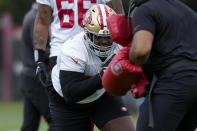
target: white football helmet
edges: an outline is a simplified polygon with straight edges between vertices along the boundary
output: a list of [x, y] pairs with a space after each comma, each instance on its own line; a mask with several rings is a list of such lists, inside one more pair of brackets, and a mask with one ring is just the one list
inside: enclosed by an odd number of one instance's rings
[[113, 15], [111, 14], [116, 14], [115, 11], [108, 6], [103, 4], [99, 4], [93, 6], [88, 10], [84, 16], [83, 20], [83, 24], [85, 33], [85, 38], [90, 48], [97, 56], [102, 57], [107, 57], [110, 53], [112, 49], [115, 44], [113, 44], [109, 46], [100, 46], [96, 44], [95, 43], [95, 38], [100, 37], [110, 37], [110, 34], [107, 25], [107, 17]]

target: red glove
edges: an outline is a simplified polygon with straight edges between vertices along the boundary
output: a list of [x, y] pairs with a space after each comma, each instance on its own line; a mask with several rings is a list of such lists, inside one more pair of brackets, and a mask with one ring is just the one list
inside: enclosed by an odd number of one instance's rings
[[131, 90], [130, 90], [132, 95], [134, 98], [138, 98], [142, 97], [146, 95], [145, 88], [145, 87], [149, 82], [144, 73], [142, 72], [138, 79], [139, 80], [135, 80], [137, 81], [132, 85]]
[[132, 84], [136, 82], [141, 76], [143, 71], [141, 67], [141, 66], [132, 65], [129, 61], [128, 59], [128, 55], [130, 47], [130, 45], [128, 45], [128, 46], [121, 49], [114, 57], [110, 63], [104, 74], [102, 78], [102, 82], [103, 86], [109, 94], [116, 95], [120, 95], [118, 96], [124, 95], [126, 94], [128, 90], [130, 90]]
[[[107, 24], [110, 34], [111, 39], [115, 42], [123, 46], [127, 46], [130, 42], [131, 43], [132, 38], [131, 37], [132, 32], [131, 17], [128, 19], [124, 16], [126, 15], [114, 14], [110, 16], [107, 19]], [[128, 23], [129, 21], [129, 25]]]

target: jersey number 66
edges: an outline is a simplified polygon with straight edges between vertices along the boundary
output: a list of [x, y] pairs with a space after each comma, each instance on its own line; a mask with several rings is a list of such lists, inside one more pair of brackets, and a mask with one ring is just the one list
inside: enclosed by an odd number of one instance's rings
[[[71, 28], [73, 27], [75, 23], [75, 19], [74, 15], [77, 11], [78, 15], [78, 24], [82, 27], [83, 27], [82, 22], [83, 16], [86, 12], [91, 6], [91, 4], [95, 4], [96, 2], [96, 0], [79, 0], [77, 1], [77, 5], [78, 6], [74, 5], [74, 0], [56, 0], [57, 7], [58, 11], [58, 16], [60, 20], [60, 24], [61, 28]], [[63, 6], [64, 4], [65, 6], [65, 7]]]

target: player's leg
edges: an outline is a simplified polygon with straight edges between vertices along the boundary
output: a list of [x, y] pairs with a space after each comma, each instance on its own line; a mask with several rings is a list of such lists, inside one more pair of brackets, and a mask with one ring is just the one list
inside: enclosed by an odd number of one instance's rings
[[183, 119], [181, 123], [180, 122], [178, 129], [177, 127], [176, 131], [195, 131], [195, 130], [197, 127], [197, 111], [196, 113], [197, 109], [197, 103], [193, 105], [192, 110], [188, 113], [187, 114]]
[[186, 73], [189, 75], [185, 75], [185, 74], [181, 72], [181, 73], [172, 74], [174, 75], [168, 79], [166, 79], [160, 80], [154, 88], [151, 101], [152, 105], [154, 122], [154, 128], [152, 128], [148, 127], [149, 111], [147, 98], [144, 102], [140, 108], [138, 121], [137, 124], [137, 131], [176, 131], [182, 121], [187, 113], [194, 103], [196, 103], [197, 97], [197, 86], [195, 82], [193, 81], [197, 81], [197, 77], [192, 76], [191, 72]]
[[192, 85], [194, 86], [186, 86], [187, 91], [186, 89], [184, 96], [185, 96], [187, 106], [186, 107], [188, 110], [183, 119], [179, 125], [176, 131], [194, 131], [197, 127], [197, 89], [196, 80], [194, 76], [190, 76], [193, 78], [188, 78], [186, 81]]
[[33, 90], [35, 86], [35, 82], [33, 77], [30, 77], [26, 75], [22, 74], [21, 77], [21, 84], [22, 92], [24, 96], [24, 118], [23, 122], [24, 121], [22, 126], [21, 131], [37, 131], [39, 126], [40, 118], [40, 114], [39, 112], [34, 105], [32, 101], [32, 96], [34, 96], [35, 95], [32, 90]]
[[45, 89], [41, 84], [37, 83], [33, 91], [34, 95], [35, 94], [32, 99], [33, 99], [33, 102], [39, 112], [41, 116], [43, 116], [47, 123], [49, 127], [49, 131], [50, 129], [50, 125], [51, 127], [50, 123], [51, 123], [50, 113], [49, 106], [48, 97], [47, 93]]
[[26, 97], [24, 99], [24, 117], [23, 124], [21, 130], [22, 131], [38, 131], [39, 124], [40, 120], [40, 115], [38, 111], [32, 103], [30, 99]]
[[175, 96], [161, 95], [152, 96], [152, 102], [151, 100], [152, 106], [153, 115], [154, 121], [154, 127], [152, 128], [148, 126], [149, 124], [149, 106], [147, 98], [141, 106], [139, 112], [139, 116], [138, 118], [136, 131], [175, 131], [176, 128], [180, 122], [183, 117], [183, 114], [180, 114], [185, 112], [184, 110], [184, 106], [176, 101], [175, 98], [176, 100]]
[[131, 116], [121, 116], [123, 117], [119, 117], [111, 120], [107, 122], [101, 130], [102, 131], [135, 131], [135, 129], [131, 119]]
[[133, 123], [130, 115], [122, 101], [121, 97], [117, 96], [111, 96], [107, 94], [105, 94], [102, 98], [101, 97], [102, 101], [96, 105], [95, 110], [93, 117], [95, 124], [101, 131], [135, 131]]
[[92, 126], [91, 121], [87, 112], [86, 111], [76, 110], [69, 109], [65, 103], [63, 98], [57, 94], [55, 90], [52, 88], [49, 92], [49, 98], [50, 108], [52, 129], [54, 131], [90, 131], [92, 130]]

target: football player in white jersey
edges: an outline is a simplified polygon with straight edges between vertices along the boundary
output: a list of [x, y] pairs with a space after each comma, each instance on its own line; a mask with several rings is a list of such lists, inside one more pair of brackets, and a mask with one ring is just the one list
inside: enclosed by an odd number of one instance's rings
[[117, 96], [112, 96], [106, 93], [105, 89], [102, 86], [102, 82], [101, 80], [103, 72], [104, 67], [106, 67], [112, 57], [120, 48], [118, 45], [112, 42], [107, 25], [106, 18], [111, 15], [115, 13], [111, 8], [106, 5], [102, 4], [98, 4], [91, 7], [86, 13], [83, 20], [84, 31], [74, 36], [64, 43], [59, 54], [57, 58], [57, 64], [53, 67], [52, 72], [52, 77], [53, 87], [49, 91], [49, 95], [50, 107], [53, 129], [58, 131], [62, 131], [66, 130], [71, 131], [91, 131], [91, 119], [101, 131], [133, 131], [135, 130], [129, 113], [123, 103], [121, 97]]
[[107, 0], [36, 0], [38, 4], [38, 11], [37, 16], [35, 22], [34, 30], [34, 34], [35, 60], [37, 64], [37, 70], [36, 72], [37, 76], [41, 78], [40, 81], [44, 80], [46, 79], [41, 76], [46, 76], [43, 74], [47, 74], [46, 69], [45, 62], [46, 62], [43, 56], [46, 48], [46, 43], [49, 31], [50, 30], [51, 41], [50, 44], [50, 68], [52, 68], [56, 62], [56, 57], [59, 53], [60, 48], [64, 42], [74, 35], [81, 31], [82, 31], [82, 21], [84, 13], [89, 9], [92, 5], [100, 3], [105, 3], [109, 5], [114, 7], [119, 13], [123, 12], [123, 8], [120, 8], [122, 4], [120, 0]]

